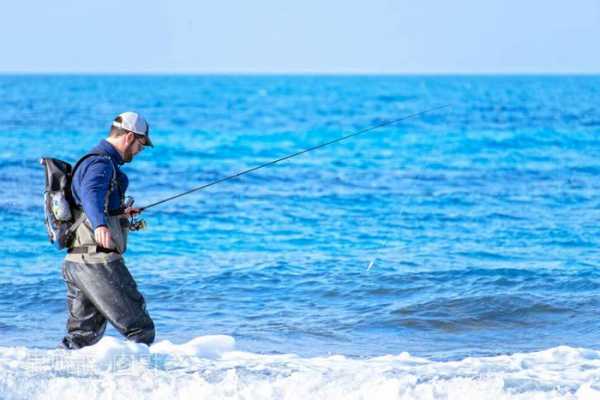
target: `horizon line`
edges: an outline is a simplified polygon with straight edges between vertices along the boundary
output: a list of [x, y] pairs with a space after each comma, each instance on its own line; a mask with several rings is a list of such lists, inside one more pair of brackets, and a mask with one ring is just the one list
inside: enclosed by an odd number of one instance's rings
[[583, 72], [579, 71], [567, 72], [528, 71], [500, 72], [489, 71], [481, 72], [377, 72], [373, 71], [355, 72], [342, 71], [336, 72], [325, 71], [321, 72], [315, 71], [298, 72], [284, 71], [261, 72], [251, 71], [126, 71], [128, 72], [120, 71], [0, 71], [0, 76], [36, 76], [53, 75], [100, 76], [415, 76], [413, 77], [422, 76], [428, 77], [441, 76], [600, 76], [600, 71], [596, 72]]

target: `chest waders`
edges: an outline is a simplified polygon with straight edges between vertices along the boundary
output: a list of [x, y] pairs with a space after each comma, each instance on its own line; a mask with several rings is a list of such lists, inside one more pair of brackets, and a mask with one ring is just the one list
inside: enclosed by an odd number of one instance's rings
[[67, 304], [69, 311], [66, 334], [61, 345], [67, 349], [76, 349], [95, 344], [101, 339], [108, 321], [127, 339], [150, 345], [154, 340], [155, 333], [154, 324], [147, 311], [144, 297], [139, 291], [136, 283], [125, 265], [122, 255], [127, 248], [128, 219], [122, 215], [122, 208], [112, 211], [108, 209], [108, 198], [117, 188], [120, 192], [121, 206], [125, 195], [119, 186], [117, 178], [117, 168], [111, 160], [113, 174], [109, 188], [105, 197], [104, 210], [106, 221], [112, 237], [114, 248], [105, 249], [97, 245], [91, 224], [82, 209], [74, 209], [74, 219], [83, 221], [75, 228], [73, 241], [64, 262], [62, 270], [63, 278], [67, 287]]

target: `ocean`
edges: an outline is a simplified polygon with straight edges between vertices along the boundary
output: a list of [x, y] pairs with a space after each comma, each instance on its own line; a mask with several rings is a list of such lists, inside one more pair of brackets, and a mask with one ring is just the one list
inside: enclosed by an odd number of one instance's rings
[[[600, 76], [256, 76], [0, 75], [0, 302], [0, 399], [206, 398], [251, 399], [600, 399]], [[107, 135], [112, 119], [122, 111], [134, 110], [148, 118], [154, 145], [122, 168], [130, 178], [129, 193], [142, 206], [303, 149], [388, 121], [442, 105], [448, 106], [285, 161], [150, 209], [143, 215], [149, 228], [131, 233], [125, 261], [145, 298], [158, 334], [152, 347], [125, 342], [112, 327], [100, 344], [74, 353], [56, 349], [66, 330], [66, 289], [60, 273], [63, 254], [49, 243], [44, 225], [43, 206], [44, 175], [38, 159], [48, 156], [74, 162]]]

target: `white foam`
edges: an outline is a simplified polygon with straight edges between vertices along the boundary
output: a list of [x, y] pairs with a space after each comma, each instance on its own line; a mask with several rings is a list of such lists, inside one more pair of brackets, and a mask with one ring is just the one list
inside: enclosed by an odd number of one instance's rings
[[198, 337], [182, 345], [176, 345], [167, 340], [162, 341], [151, 346], [149, 351], [154, 354], [173, 354], [189, 356], [194, 356], [206, 358], [219, 358], [223, 353], [228, 352], [233, 350], [235, 346], [235, 341], [232, 337], [223, 335], [214, 335], [210, 336], [206, 336]]
[[150, 347], [107, 337], [94, 346], [78, 351], [38, 350], [23, 348], [0, 348], [0, 398], [5, 399], [184, 399], [458, 399], [600, 399], [600, 351], [562, 346], [538, 352], [491, 357], [472, 357], [457, 361], [440, 362], [412, 356], [408, 353], [365, 359], [353, 359], [342, 356], [304, 358], [294, 355], [262, 355], [234, 350], [235, 340], [227, 336], [204, 336], [183, 344], [162, 341]]

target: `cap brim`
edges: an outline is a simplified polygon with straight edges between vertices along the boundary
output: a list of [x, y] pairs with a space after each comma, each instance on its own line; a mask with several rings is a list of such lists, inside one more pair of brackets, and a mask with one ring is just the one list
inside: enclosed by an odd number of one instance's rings
[[149, 136], [147, 134], [146, 136], [146, 143], [143, 145], [146, 147], [154, 147], [154, 146]]

